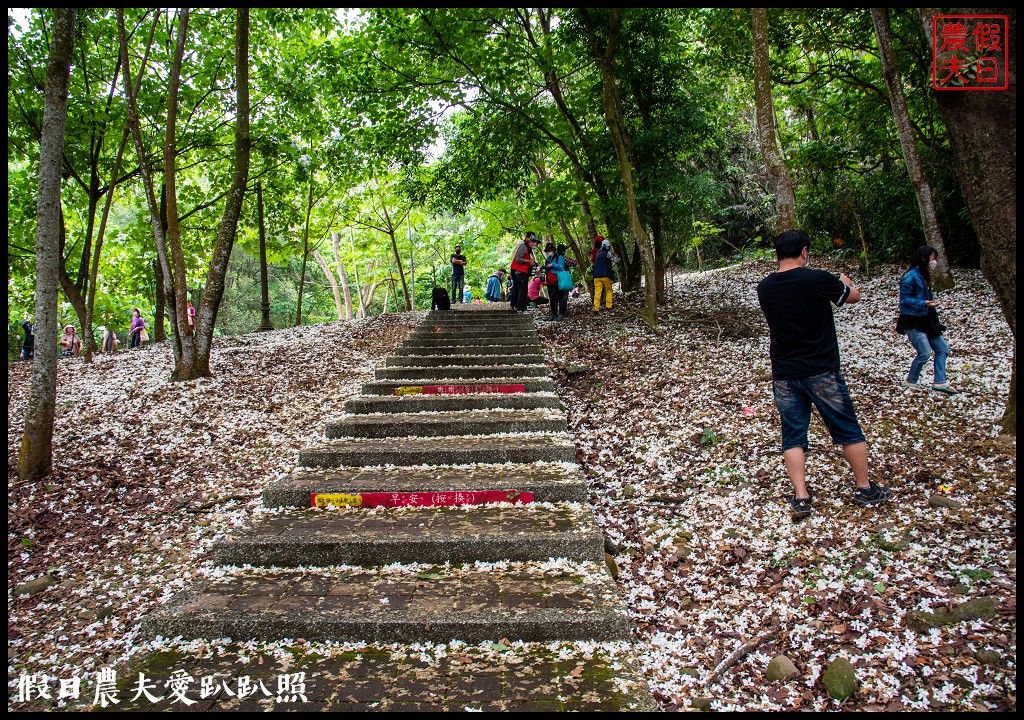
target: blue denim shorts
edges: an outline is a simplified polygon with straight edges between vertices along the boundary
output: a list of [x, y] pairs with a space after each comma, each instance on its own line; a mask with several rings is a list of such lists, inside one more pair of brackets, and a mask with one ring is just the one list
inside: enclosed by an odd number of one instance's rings
[[782, 419], [782, 452], [797, 447], [808, 448], [808, 431], [812, 404], [817, 408], [835, 445], [849, 445], [867, 441], [859, 425], [848, 389], [840, 373], [836, 371], [796, 380], [773, 380], [774, 401]]

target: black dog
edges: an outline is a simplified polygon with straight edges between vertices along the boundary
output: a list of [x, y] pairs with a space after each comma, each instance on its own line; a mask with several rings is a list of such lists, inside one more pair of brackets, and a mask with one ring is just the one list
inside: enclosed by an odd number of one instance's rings
[[451, 305], [450, 298], [447, 289], [440, 287], [434, 287], [432, 291], [432, 310], [451, 310]]

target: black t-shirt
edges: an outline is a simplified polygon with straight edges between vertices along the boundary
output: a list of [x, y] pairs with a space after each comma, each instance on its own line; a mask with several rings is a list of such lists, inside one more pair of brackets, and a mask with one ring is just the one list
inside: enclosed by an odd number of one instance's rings
[[[458, 264], [452, 262], [452, 276], [457, 278], [464, 276], [464, 265]], [[465, 256], [458, 254], [451, 254], [451, 261], [458, 261], [465, 262], [466, 260]]]
[[806, 268], [795, 268], [787, 271], [772, 273], [759, 283], [757, 290], [760, 305], [770, 329], [770, 352], [773, 378], [777, 380], [800, 379], [839, 369], [839, 352], [831, 304], [842, 305], [849, 297], [849, 289], [837, 276], [825, 271]]

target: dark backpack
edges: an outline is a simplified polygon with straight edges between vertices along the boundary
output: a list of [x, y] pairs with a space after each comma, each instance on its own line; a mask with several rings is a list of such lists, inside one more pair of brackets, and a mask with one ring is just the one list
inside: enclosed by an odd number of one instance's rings
[[432, 310], [450, 310], [451, 306], [450, 297], [447, 289], [439, 287], [434, 287], [432, 291]]

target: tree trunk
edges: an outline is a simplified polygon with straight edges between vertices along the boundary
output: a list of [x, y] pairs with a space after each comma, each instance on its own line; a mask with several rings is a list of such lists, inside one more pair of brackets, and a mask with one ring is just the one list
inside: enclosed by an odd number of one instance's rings
[[[1015, 388], [1016, 288], [1016, 141], [1015, 8], [1000, 9], [952, 9], [950, 14], [999, 14], [1008, 16], [1008, 29], [1003, 39], [1009, 43], [1009, 85], [1006, 91], [939, 91], [935, 95], [949, 134], [958, 179], [973, 226], [978, 236], [981, 253], [981, 268], [995, 292], [1014, 339], [1014, 349], [1010, 390], [1001, 424], [1005, 433], [1016, 435]], [[934, 9], [926, 8], [919, 11], [927, 36], [932, 39]]]
[[268, 277], [266, 253], [266, 238], [262, 190], [261, 181], [256, 181], [258, 220], [258, 227], [260, 250], [261, 296], [261, 323], [256, 331], [266, 331], [274, 329], [270, 319], [270, 311]]
[[338, 282], [330, 268], [317, 249], [313, 249], [312, 254], [317, 263], [328, 280], [330, 284], [336, 308], [337, 317], [339, 321], [345, 319], [344, 306], [343, 306]]
[[164, 180], [166, 201], [167, 227], [165, 240], [171, 261], [170, 276], [172, 280], [171, 294], [174, 298], [175, 312], [172, 319], [173, 343], [181, 349], [172, 374], [173, 379], [194, 379], [197, 362], [196, 338], [190, 331], [188, 320], [188, 279], [181, 239], [176, 190], [176, 140], [178, 97], [190, 9], [184, 8], [179, 10], [179, 23], [174, 54], [168, 80], [166, 128], [164, 147]]
[[938, 265], [931, 275], [934, 286], [938, 289], [949, 289], [953, 287], [953, 281], [928, 179], [921, 162], [911, 123], [893, 48], [888, 14], [886, 8], [871, 8], [870, 10], [879, 48], [883, 72], [909, 177], [917, 197], [926, 243], [937, 251]]
[[[117, 16], [119, 47], [125, 91], [125, 98], [128, 124], [131, 130], [148, 207], [153, 228], [160, 271], [158, 280], [162, 279], [164, 301], [174, 305], [173, 275], [167, 252], [165, 224], [160, 215], [166, 215], [165, 206], [158, 204], [155, 192], [152, 171], [149, 165], [146, 145], [142, 137], [135, 92], [131, 74], [123, 10], [119, 8], [116, 12]], [[181, 349], [176, 332], [172, 340], [172, 349], [176, 367], [180, 361]], [[161, 192], [161, 199], [166, 198], [166, 192]]]
[[165, 325], [165, 300], [163, 286], [163, 280], [161, 267], [158, 259], [154, 258], [155, 293], [154, 332], [153, 338], [154, 342], [161, 342], [167, 340]]
[[656, 285], [653, 248], [639, 217], [634, 189], [633, 176], [635, 161], [631, 156], [630, 140], [626, 129], [614, 71], [614, 58], [619, 39], [620, 17], [618, 9], [612, 7], [609, 12], [609, 26], [603, 49], [590, 20], [589, 11], [585, 9], [580, 11], [593, 49], [593, 53], [601, 71], [605, 120], [610, 133], [620, 173], [625, 199], [630, 235], [639, 252], [642, 263], [645, 286], [645, 297], [644, 320], [653, 328], [657, 323]]
[[777, 209], [776, 234], [795, 228], [795, 197], [791, 177], [783, 156], [776, 142], [778, 132], [772, 95], [767, 16], [766, 8], [752, 8], [752, 32], [754, 55], [754, 88], [757, 131], [761, 152], [776, 199]]
[[238, 222], [242, 209], [248, 182], [251, 140], [250, 136], [249, 59], [249, 8], [238, 8], [236, 12], [235, 64], [236, 116], [234, 139], [234, 165], [230, 190], [227, 195], [207, 276], [201, 304], [197, 311], [195, 322], [195, 334], [198, 345], [196, 366], [189, 373], [183, 373], [182, 380], [211, 375], [210, 360], [216, 319], [225, 289], [225, 278], [237, 231]]
[[[382, 196], [382, 200], [381, 207], [385, 214], [386, 226], [386, 231], [390, 238], [395, 261], [399, 274], [404, 300], [404, 309], [409, 312], [412, 308], [405, 276], [403, 263], [398, 249], [395, 228]], [[396, 293], [396, 309], [397, 307], [397, 291]]]
[[70, 65], [76, 17], [74, 8], [55, 8], [44, 90], [44, 105], [40, 149], [37, 207], [36, 272], [34, 324], [36, 353], [33, 360], [31, 385], [27, 404], [23, 436], [18, 461], [18, 477], [24, 481], [44, 476], [52, 472], [52, 451], [56, 393], [58, 268], [62, 261], [59, 249], [61, 169], [65, 140]]
[[331, 235], [332, 241], [332, 248], [337, 268], [337, 273], [342, 289], [345, 302], [345, 319], [350, 320], [353, 316], [353, 305], [351, 291], [341, 256], [340, 247], [340, 233], [332, 231]]
[[84, 357], [85, 362], [91, 363], [93, 353], [97, 351], [92, 335], [92, 330], [99, 262], [101, 255], [103, 240], [122, 159], [129, 135], [127, 124], [124, 129], [115, 160], [97, 235], [89, 274], [88, 289], [85, 310], [85, 318], [83, 323]]
[[666, 300], [665, 290], [666, 270], [669, 259], [665, 250], [662, 235], [660, 210], [655, 206], [650, 209], [652, 243], [655, 253], [656, 296], [659, 304], [664, 304]]
[[300, 279], [295, 326], [301, 326], [302, 322], [302, 301], [304, 289], [304, 284], [309, 251], [309, 238], [310, 220], [313, 203], [314, 194], [313, 187], [313, 179], [311, 173], [310, 178], [308, 199], [303, 238], [303, 250], [301, 264]]

